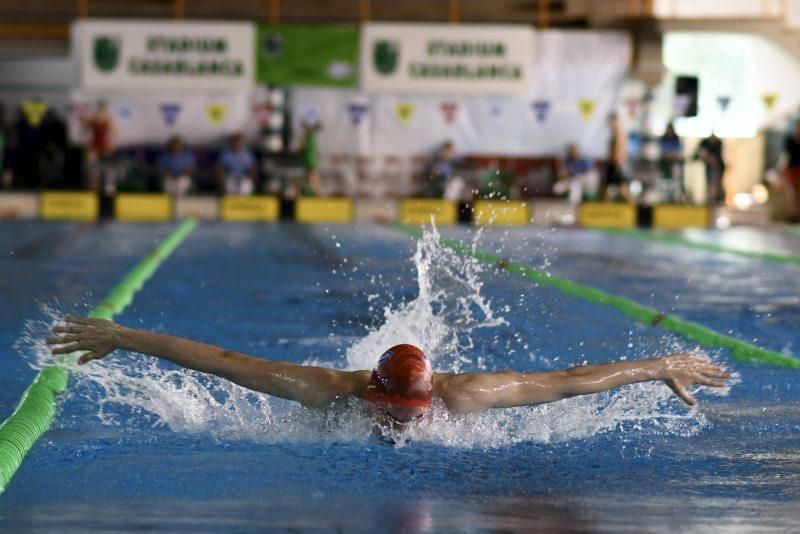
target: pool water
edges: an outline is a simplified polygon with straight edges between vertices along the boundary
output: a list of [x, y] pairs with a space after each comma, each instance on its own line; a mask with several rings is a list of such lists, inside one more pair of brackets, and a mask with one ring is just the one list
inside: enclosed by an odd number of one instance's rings
[[[564, 295], [503, 271], [453, 254], [430, 232], [419, 242], [388, 226], [323, 226], [202, 223], [152, 277], [116, 321], [129, 326], [174, 334], [269, 358], [355, 369], [370, 369], [386, 347], [405, 341], [424, 347], [437, 370], [545, 370], [698, 349], [737, 374], [729, 390], [699, 390], [700, 406], [689, 410], [663, 384], [643, 384], [546, 405], [455, 417], [436, 406], [432, 421], [412, 431], [410, 444], [390, 446], [375, 438], [356, 401], [338, 413], [312, 411], [138, 355], [121, 353], [75, 370], [54, 426], [36, 445], [0, 499], [0, 530], [31, 528], [60, 531], [147, 529], [206, 531], [261, 529], [432, 531], [451, 530], [662, 531], [794, 529], [800, 522], [800, 388], [794, 371], [737, 363], [725, 350], [702, 348], [656, 326], [642, 326], [611, 308]], [[800, 309], [799, 266], [581, 230], [535, 228], [482, 230], [456, 226], [439, 232], [519, 262], [641, 302], [769, 349], [798, 355]], [[0, 419], [6, 419], [47, 355], [42, 341], [51, 322], [67, 313], [85, 313], [174, 226], [111, 223], [98, 225], [5, 222], [0, 227]], [[691, 239], [799, 256], [800, 238], [763, 230], [689, 231]]]

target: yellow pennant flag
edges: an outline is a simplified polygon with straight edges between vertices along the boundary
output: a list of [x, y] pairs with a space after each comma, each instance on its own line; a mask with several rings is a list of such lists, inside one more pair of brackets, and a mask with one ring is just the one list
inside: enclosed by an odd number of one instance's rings
[[596, 103], [595, 99], [583, 99], [578, 101], [578, 106], [581, 114], [584, 120], [589, 120], [591, 117], [595, 109]]
[[221, 125], [226, 115], [228, 110], [228, 106], [223, 103], [211, 103], [206, 105], [206, 111], [210, 121], [213, 126], [217, 127]]
[[762, 95], [762, 99], [765, 106], [768, 111], [772, 110], [776, 102], [778, 95], [774, 93], [767, 93]]
[[25, 100], [22, 105], [23, 113], [27, 122], [35, 128], [40, 125], [48, 108], [47, 103], [39, 100]]
[[400, 122], [403, 126], [407, 126], [410, 121], [414, 111], [414, 104], [409, 102], [403, 102], [395, 104], [395, 110], [397, 115]]

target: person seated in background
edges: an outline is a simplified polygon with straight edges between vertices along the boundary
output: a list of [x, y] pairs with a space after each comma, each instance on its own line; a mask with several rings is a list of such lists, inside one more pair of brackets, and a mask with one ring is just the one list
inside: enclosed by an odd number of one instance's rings
[[173, 196], [185, 196], [193, 186], [192, 176], [196, 168], [196, 159], [194, 154], [184, 143], [181, 137], [176, 135], [171, 137], [168, 141], [166, 148], [159, 156], [156, 164], [160, 178], [162, 190]]
[[683, 150], [682, 143], [674, 128], [673, 122], [670, 122], [667, 126], [665, 131], [659, 140], [660, 155], [658, 164], [662, 179], [665, 183], [669, 184], [669, 200], [674, 201], [681, 201], [685, 198], [685, 193], [683, 185]]
[[458, 161], [455, 155], [454, 143], [450, 141], [446, 141], [440, 147], [434, 155], [428, 166], [429, 172], [429, 178], [426, 191], [428, 195], [433, 198], [445, 198], [449, 200], [458, 200], [464, 188], [464, 181], [461, 177], [454, 176], [454, 165]]
[[67, 316], [66, 323], [53, 327], [53, 335], [46, 340], [55, 355], [81, 352], [78, 364], [100, 360], [119, 349], [150, 355], [189, 369], [218, 376], [251, 390], [298, 402], [305, 407], [319, 410], [342, 411], [350, 399], [360, 399], [365, 415], [372, 417], [374, 432], [388, 442], [399, 443], [407, 441], [405, 434], [410, 427], [431, 421], [430, 411], [435, 397], [451, 413], [473, 413], [493, 409], [548, 403], [576, 396], [597, 393], [629, 384], [661, 380], [690, 406], [697, 402], [690, 390], [695, 384], [713, 387], [725, 387], [731, 374], [702, 356], [693, 354], [676, 354], [649, 359], [577, 366], [568, 369], [538, 372], [520, 372], [514, 371], [450, 373], [434, 371], [425, 353], [417, 347], [407, 344], [393, 346], [380, 355], [373, 370], [346, 371], [327, 367], [304, 365], [252, 356], [187, 339], [125, 327], [106, 320]]
[[581, 155], [576, 143], [571, 143], [567, 145], [565, 158], [557, 163], [558, 179], [553, 188], [555, 193], [560, 195], [568, 192], [570, 205], [579, 205], [585, 195], [595, 199], [599, 183], [599, 176], [593, 161]]
[[231, 136], [229, 147], [225, 148], [219, 156], [218, 165], [223, 177], [225, 193], [229, 195], [249, 195], [253, 193], [257, 168], [255, 156], [245, 145], [242, 135], [237, 133]]
[[703, 161], [705, 166], [706, 178], [706, 205], [711, 206], [716, 205], [725, 199], [725, 194], [722, 181], [725, 169], [725, 164], [723, 156], [723, 144], [721, 139], [712, 131], [711, 135], [700, 142], [694, 157]]

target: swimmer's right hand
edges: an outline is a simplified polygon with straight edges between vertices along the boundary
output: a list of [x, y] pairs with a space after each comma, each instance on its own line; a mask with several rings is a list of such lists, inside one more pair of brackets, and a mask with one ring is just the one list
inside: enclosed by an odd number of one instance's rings
[[80, 351], [85, 351], [78, 360], [78, 364], [84, 364], [92, 360], [102, 359], [116, 349], [122, 347], [122, 340], [124, 328], [114, 322], [102, 319], [68, 316], [65, 320], [66, 324], [54, 327], [51, 332], [56, 335], [47, 339], [46, 344], [53, 346], [51, 354], [68, 354]]

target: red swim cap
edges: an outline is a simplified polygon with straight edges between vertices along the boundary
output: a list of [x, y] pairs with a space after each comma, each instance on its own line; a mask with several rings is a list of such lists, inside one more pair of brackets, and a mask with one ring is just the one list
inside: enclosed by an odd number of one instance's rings
[[410, 344], [401, 344], [391, 348], [382, 355], [372, 373], [365, 397], [370, 402], [384, 402], [403, 406], [422, 407], [430, 406], [433, 389], [433, 377], [430, 364], [422, 350]]

